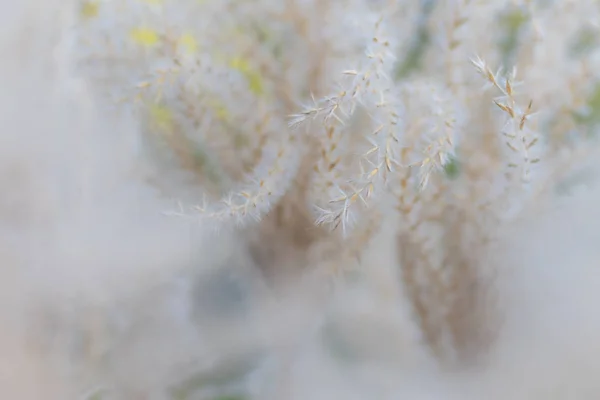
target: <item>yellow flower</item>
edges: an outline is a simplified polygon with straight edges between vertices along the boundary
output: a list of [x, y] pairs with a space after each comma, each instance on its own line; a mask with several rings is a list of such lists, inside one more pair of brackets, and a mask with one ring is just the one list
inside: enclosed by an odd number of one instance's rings
[[178, 43], [186, 52], [191, 53], [196, 53], [198, 49], [198, 44], [194, 36], [190, 33], [185, 33], [179, 38]]
[[130, 34], [131, 39], [137, 44], [146, 47], [150, 47], [156, 45], [159, 41], [159, 36], [157, 32], [149, 28], [139, 27], [132, 30]]
[[169, 131], [173, 128], [174, 119], [172, 111], [165, 106], [157, 104], [150, 105], [150, 115], [153, 123], [159, 128], [164, 131]]
[[81, 4], [80, 13], [82, 17], [87, 19], [96, 17], [98, 15], [99, 11], [99, 3], [100, 2], [91, 0], [89, 1], [85, 1]]
[[263, 81], [261, 75], [255, 70], [251, 67], [249, 63], [245, 59], [238, 57], [231, 59], [229, 64], [231, 68], [240, 72], [244, 76], [248, 83], [250, 91], [257, 96], [263, 94]]
[[223, 103], [216, 99], [208, 99], [207, 101], [207, 105], [214, 111], [216, 116], [219, 120], [224, 122], [225, 121], [229, 118], [229, 113], [226, 107]]

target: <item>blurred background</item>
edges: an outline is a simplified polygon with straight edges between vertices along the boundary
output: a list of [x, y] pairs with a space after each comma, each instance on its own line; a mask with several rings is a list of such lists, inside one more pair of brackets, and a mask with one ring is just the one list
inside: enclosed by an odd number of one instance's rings
[[[506, 0], [81, 0], [23, 0], [2, 3], [0, 77], [0, 397], [4, 399], [166, 400], [327, 399], [596, 399], [600, 394], [597, 301], [598, 231], [596, 134], [600, 115], [598, 42], [600, 7], [598, 1]], [[361, 211], [350, 237], [317, 224], [312, 205], [330, 204], [314, 186], [325, 131], [290, 128], [290, 118], [353, 86], [344, 76], [363, 73], [373, 77], [374, 86], [398, 105], [402, 144], [422, 153], [431, 150], [421, 139], [440, 140], [438, 126], [449, 128], [453, 148], [429, 178], [429, 189], [417, 192], [423, 173], [407, 172], [410, 188]], [[367, 95], [351, 110], [343, 108], [342, 166], [369, 146], [362, 136], [371, 126], [379, 97]], [[523, 162], [506, 156], [507, 105], [520, 114], [508, 121], [528, 128], [526, 170], [534, 183], [510, 192], [506, 165]], [[269, 177], [269, 202], [254, 215], [236, 204]], [[372, 67], [381, 56], [383, 67]]]

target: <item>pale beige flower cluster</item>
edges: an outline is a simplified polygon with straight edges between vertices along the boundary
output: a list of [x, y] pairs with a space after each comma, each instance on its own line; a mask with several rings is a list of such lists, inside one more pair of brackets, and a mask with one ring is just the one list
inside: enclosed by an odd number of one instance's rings
[[234, 231], [241, 233], [255, 262], [273, 285], [282, 285], [316, 271], [337, 282], [356, 278], [384, 303], [405, 304], [418, 337], [441, 365], [473, 361], [494, 341], [494, 333], [501, 320], [490, 284], [496, 271], [488, 256], [502, 230], [550, 205], [573, 186], [572, 171], [593, 151], [600, 117], [600, 8], [594, 1], [496, 0], [377, 0], [81, 0], [74, 29], [75, 69], [83, 76], [97, 103], [106, 113], [129, 113], [142, 128], [135, 138], [147, 163], [140, 173], [174, 203], [167, 216], [188, 218], [219, 233]]

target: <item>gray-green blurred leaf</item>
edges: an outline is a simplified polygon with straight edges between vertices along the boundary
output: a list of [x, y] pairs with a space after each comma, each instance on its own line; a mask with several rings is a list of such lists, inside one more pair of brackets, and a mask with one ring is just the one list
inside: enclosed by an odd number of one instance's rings
[[428, 25], [430, 17], [438, 2], [437, 0], [421, 0], [421, 12], [415, 28], [415, 32], [407, 50], [396, 66], [394, 76], [397, 81], [405, 79], [420, 67], [427, 50], [431, 42], [431, 35], [429, 31]]
[[460, 165], [458, 159], [454, 158], [450, 158], [452, 159], [444, 166], [444, 171], [446, 175], [449, 179], [455, 179], [459, 176], [460, 172]]
[[171, 387], [170, 392], [173, 400], [188, 400], [195, 393], [206, 388], [222, 387], [228, 385], [238, 383], [257, 367], [262, 358], [262, 352], [258, 352], [229, 357], [220, 361], [216, 367], [210, 369], [197, 372], [183, 379]]
[[513, 65], [520, 42], [521, 35], [524, 28], [526, 26], [530, 19], [529, 15], [520, 7], [511, 7], [499, 15], [499, 24], [501, 35], [498, 44], [500, 52], [502, 56], [503, 63], [506, 68], [510, 65]]
[[600, 32], [596, 29], [589, 27], [585, 27], [579, 31], [571, 45], [569, 50], [569, 54], [573, 57], [578, 58], [585, 55], [594, 49], [597, 48], [600, 43]]
[[600, 123], [600, 84], [596, 84], [591, 94], [588, 98], [584, 107], [572, 113], [572, 117], [575, 123], [581, 126], [587, 127], [589, 132], [593, 132], [595, 127], [597, 127]]

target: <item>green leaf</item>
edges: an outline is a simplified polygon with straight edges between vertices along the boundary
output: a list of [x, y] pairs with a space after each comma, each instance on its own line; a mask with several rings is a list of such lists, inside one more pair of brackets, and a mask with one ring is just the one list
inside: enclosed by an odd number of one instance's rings
[[426, 52], [431, 42], [431, 35], [429, 31], [428, 25], [430, 17], [439, 0], [421, 0], [421, 12], [417, 23], [411, 44], [401, 60], [395, 67], [395, 79], [398, 81], [405, 79], [420, 67]]
[[[575, 110], [571, 115], [575, 123], [579, 125], [587, 128], [593, 128], [597, 127], [600, 123], [600, 83], [596, 83], [591, 93], [586, 102], [585, 107], [579, 110]], [[588, 131], [591, 132], [591, 129]]]
[[499, 48], [505, 68], [514, 63], [514, 59], [520, 43], [520, 39], [523, 29], [530, 20], [530, 18], [521, 7], [512, 7], [500, 15], [499, 20], [500, 29], [503, 34], [498, 43]]
[[585, 27], [579, 31], [571, 45], [569, 50], [569, 54], [573, 57], [578, 58], [590, 52], [600, 44], [600, 39], [598, 30], [593, 29], [590, 27]]
[[457, 159], [455, 158], [451, 158], [451, 159], [444, 167], [444, 171], [446, 175], [449, 179], [455, 179], [459, 176], [460, 172], [460, 165]]

